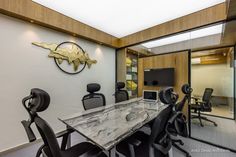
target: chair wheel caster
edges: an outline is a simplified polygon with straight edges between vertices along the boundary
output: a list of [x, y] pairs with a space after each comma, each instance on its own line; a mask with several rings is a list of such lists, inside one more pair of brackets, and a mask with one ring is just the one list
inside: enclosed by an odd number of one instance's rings
[[218, 126], [215, 122], [214, 125], [216, 128]]
[[191, 157], [192, 156], [188, 154], [187, 157]]
[[180, 145], [183, 146], [185, 144], [182, 142], [180, 142]]

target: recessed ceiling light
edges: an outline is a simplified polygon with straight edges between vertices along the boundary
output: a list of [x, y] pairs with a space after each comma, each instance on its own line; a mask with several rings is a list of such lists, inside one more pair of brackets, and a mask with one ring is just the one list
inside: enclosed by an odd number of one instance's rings
[[194, 39], [195, 39], [208, 36], [222, 33], [223, 28], [223, 24], [218, 24], [220, 25], [211, 26], [206, 28], [198, 29], [200, 30], [191, 31], [189, 32], [176, 35], [175, 35], [161, 39], [159, 39], [142, 44], [142, 46], [143, 46], [149, 49], [152, 48], [167, 45], [180, 42], [189, 40]]
[[100, 30], [117, 37], [122, 37], [151, 27], [198, 11], [215, 5], [221, 3], [225, 2], [225, 0], [136, 0], [138, 1], [130, 0], [67, 0], [33, 0], [33, 1], [56, 11], [86, 24]]
[[223, 24], [219, 24], [219, 25], [212, 26], [200, 29], [193, 31], [189, 32], [191, 33], [191, 39], [194, 39], [198, 38], [212, 35], [217, 34], [218, 34], [222, 33], [223, 29]]
[[190, 34], [188, 33], [184, 33], [182, 34], [176, 35], [169, 37], [167, 37], [165, 38], [152, 41], [142, 44], [145, 47], [149, 49], [156, 47], [170, 44], [179, 42], [189, 40], [190, 38]]

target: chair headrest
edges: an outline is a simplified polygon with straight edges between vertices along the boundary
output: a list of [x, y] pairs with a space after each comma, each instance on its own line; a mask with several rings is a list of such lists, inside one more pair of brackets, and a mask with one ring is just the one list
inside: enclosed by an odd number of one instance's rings
[[101, 87], [99, 84], [95, 83], [90, 83], [92, 84], [88, 84], [87, 87], [87, 92], [92, 93], [99, 91]]
[[159, 98], [161, 102], [165, 104], [173, 105], [177, 102], [179, 95], [174, 92], [173, 87], [168, 87], [164, 89], [159, 92]]
[[48, 93], [43, 90], [36, 88], [32, 89], [31, 90], [31, 94], [32, 98], [31, 98], [29, 106], [29, 110], [33, 111], [34, 112], [41, 112], [47, 109], [50, 103], [50, 97]]
[[185, 94], [190, 94], [192, 91], [192, 89], [189, 84], [184, 84], [182, 87], [182, 92]]
[[125, 83], [123, 82], [117, 82], [117, 84], [116, 85], [118, 90], [119, 90], [125, 87]]

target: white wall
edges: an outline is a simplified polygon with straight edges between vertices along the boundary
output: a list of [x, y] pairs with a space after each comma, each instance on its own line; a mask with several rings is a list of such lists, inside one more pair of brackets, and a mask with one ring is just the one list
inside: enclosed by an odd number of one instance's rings
[[[113, 94], [115, 90], [115, 50], [111, 48], [80, 39], [61, 33], [42, 27], [2, 15], [0, 15], [0, 70], [0, 103], [1, 107], [0, 112], [0, 152], [15, 146], [28, 142], [25, 132], [20, 122], [22, 120], [28, 119], [27, 113], [21, 103], [22, 98], [28, 95], [31, 88], [37, 87], [45, 90], [51, 95], [51, 104], [47, 111], [41, 114], [52, 126], [56, 132], [66, 128], [57, 118], [58, 117], [83, 110], [81, 100], [83, 95], [87, 94], [86, 89], [86, 84], [93, 82], [101, 83], [101, 92], [105, 94], [108, 105], [109, 104], [114, 102]], [[59, 70], [52, 59], [47, 57], [49, 51], [32, 45], [31, 42], [47, 42], [60, 43], [68, 40], [76, 42], [84, 49], [88, 52], [90, 56], [98, 61], [97, 65], [92, 65], [91, 69], [86, 68], [82, 73], [75, 75], [68, 75]]]
[[214, 96], [218, 96], [233, 97], [233, 69], [232, 67], [231, 69], [229, 64], [217, 64], [213, 65], [192, 65], [191, 70], [191, 82], [193, 90], [193, 94], [200, 95], [202, 95], [206, 87], [207, 88], [212, 88], [214, 89], [213, 94]]

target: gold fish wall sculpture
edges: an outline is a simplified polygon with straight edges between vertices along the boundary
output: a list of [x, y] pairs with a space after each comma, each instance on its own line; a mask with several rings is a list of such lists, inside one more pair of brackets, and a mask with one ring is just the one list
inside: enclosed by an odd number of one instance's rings
[[74, 71], [77, 71], [80, 64], [87, 64], [88, 68], [90, 68], [92, 64], [96, 64], [98, 62], [95, 60], [91, 60], [88, 54], [88, 53], [82, 51], [79, 47], [74, 44], [73, 43], [71, 48], [65, 47], [58, 47], [58, 44], [53, 44], [41, 42], [33, 42], [32, 44], [36, 46], [38, 46], [45, 49], [48, 49], [50, 52], [48, 56], [48, 57], [53, 58], [55, 58], [60, 65], [64, 60], [68, 61], [69, 64], [73, 64], [74, 68]]

